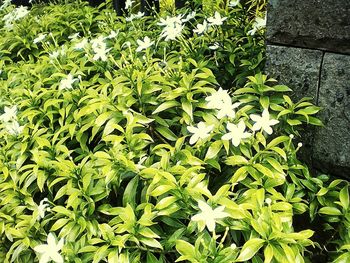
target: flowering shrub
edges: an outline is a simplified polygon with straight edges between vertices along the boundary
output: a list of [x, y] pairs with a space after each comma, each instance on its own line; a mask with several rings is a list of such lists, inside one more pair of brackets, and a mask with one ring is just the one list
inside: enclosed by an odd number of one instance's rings
[[[221, 262], [307, 262], [318, 245], [312, 226], [296, 224], [297, 219], [308, 214], [306, 222], [318, 219], [326, 224], [326, 229], [336, 229], [335, 263], [349, 259], [349, 236], [346, 230], [349, 222], [349, 202], [348, 183], [338, 180], [331, 182], [327, 175], [311, 176], [306, 166], [297, 159], [297, 152], [302, 145], [297, 141], [305, 124], [322, 125], [315, 115], [320, 109], [305, 99], [294, 103], [288, 95], [289, 88], [262, 74], [264, 1], [233, 1], [200, 11], [181, 10], [178, 14], [163, 10], [156, 18], [144, 17], [142, 13], [133, 13], [125, 18], [117, 17], [108, 9], [99, 12], [78, 1], [61, 5], [35, 6], [30, 10], [20, 11], [6, 1], [0, 9], [0, 112], [0, 259], [4, 262]], [[130, 8], [137, 9], [130, 0]]]

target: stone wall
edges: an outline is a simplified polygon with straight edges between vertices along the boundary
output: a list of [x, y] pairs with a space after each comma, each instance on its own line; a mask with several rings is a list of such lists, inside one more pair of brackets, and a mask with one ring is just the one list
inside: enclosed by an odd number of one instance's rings
[[344, 177], [350, 178], [350, 0], [269, 0], [267, 16], [267, 60], [265, 69], [266, 73], [292, 88], [294, 92], [292, 96], [295, 100], [307, 96], [313, 98], [313, 102], [323, 108], [319, 116], [323, 121], [326, 127], [312, 130], [307, 132], [304, 139], [308, 161], [316, 168], [324, 172]]

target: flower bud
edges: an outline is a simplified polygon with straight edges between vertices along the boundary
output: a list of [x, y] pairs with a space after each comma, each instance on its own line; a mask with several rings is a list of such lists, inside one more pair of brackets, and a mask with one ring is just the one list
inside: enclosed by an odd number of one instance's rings
[[270, 198], [266, 198], [265, 201], [266, 204], [269, 205], [273, 202], [272, 201]]

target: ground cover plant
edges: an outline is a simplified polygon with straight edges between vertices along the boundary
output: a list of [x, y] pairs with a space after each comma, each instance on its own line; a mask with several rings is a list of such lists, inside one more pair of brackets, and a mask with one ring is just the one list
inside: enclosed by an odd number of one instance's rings
[[318, 256], [334, 262], [350, 261], [349, 210], [349, 184], [341, 179], [333, 180], [327, 175], [313, 175], [297, 156], [303, 129], [322, 123], [315, 115], [320, 110], [306, 98], [294, 103], [289, 96], [291, 90], [263, 74], [265, 1], [232, 1], [206, 2], [201, 9], [174, 10], [168, 2], [162, 2], [161, 12], [154, 17], [145, 17], [140, 13], [136, 2], [126, 1], [130, 12], [126, 18], [116, 16], [107, 0], [107, 7], [95, 9], [80, 1], [62, 1], [57, 4], [35, 5], [31, 10], [10, 5], [8, 1], [3, 1], [0, 13], [0, 262], [150, 262], [312, 262]]

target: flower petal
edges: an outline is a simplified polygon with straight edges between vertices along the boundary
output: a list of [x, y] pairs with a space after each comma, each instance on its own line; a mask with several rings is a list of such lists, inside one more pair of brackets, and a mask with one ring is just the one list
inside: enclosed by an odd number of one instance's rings
[[212, 218], [208, 218], [206, 221], [206, 225], [209, 231], [212, 232], [215, 230], [215, 226], [216, 224], [214, 219]]
[[232, 140], [232, 144], [236, 147], [238, 147], [240, 144], [240, 140], [241, 142], [240, 138], [236, 137], [233, 137]]
[[198, 141], [199, 137], [197, 134], [193, 134], [195, 135], [192, 135], [189, 142], [190, 144], [194, 144]]
[[196, 133], [198, 130], [198, 128], [192, 126], [188, 126], [187, 129], [188, 131], [192, 133]]
[[50, 256], [53, 261], [57, 263], [63, 263], [63, 257], [57, 252], [54, 252], [50, 253]]
[[269, 120], [269, 125], [271, 126], [279, 123], [279, 121], [274, 119], [270, 119], [272, 120]]
[[257, 122], [253, 125], [252, 130], [255, 131], [260, 130], [262, 126], [260, 122]]
[[54, 235], [51, 233], [49, 233], [47, 237], [47, 243], [49, 247], [53, 247], [56, 246], [56, 241]]
[[224, 135], [220, 138], [223, 140], [229, 140], [233, 138], [232, 133], [228, 133]]
[[39, 263], [48, 263], [50, 260], [50, 256], [46, 253], [44, 254], [40, 257], [40, 259]]
[[273, 129], [269, 126], [265, 126], [267, 127], [264, 127], [264, 131], [268, 134], [271, 135], [273, 133]]
[[208, 212], [212, 212], [213, 211], [211, 207], [205, 202], [201, 200], [198, 201], [198, 206], [200, 209], [202, 211], [206, 213]]
[[38, 245], [34, 247], [34, 251], [35, 251], [42, 254], [43, 253], [45, 253], [47, 251], [48, 245], [42, 244], [43, 245]]
[[261, 116], [255, 114], [251, 114], [250, 117], [254, 122], [257, 122], [261, 120]]

